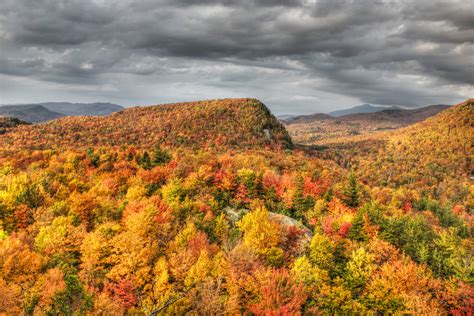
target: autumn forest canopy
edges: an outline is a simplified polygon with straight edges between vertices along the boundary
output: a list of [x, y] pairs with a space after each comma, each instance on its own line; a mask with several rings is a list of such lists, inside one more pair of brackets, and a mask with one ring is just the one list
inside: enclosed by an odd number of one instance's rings
[[290, 125], [279, 121], [264, 104], [255, 99], [221, 99], [130, 108], [104, 116], [65, 116], [40, 124], [29, 124], [13, 118], [0, 118], [0, 313], [35, 315], [87, 315], [248, 314], [262, 315], [325, 314], [431, 314], [473, 315], [474, 309], [473, 216], [474, 202], [474, 98], [453, 106], [415, 124], [405, 122], [384, 130], [379, 121], [355, 134], [334, 120], [323, 126], [332, 134], [314, 137], [318, 123], [311, 121]]

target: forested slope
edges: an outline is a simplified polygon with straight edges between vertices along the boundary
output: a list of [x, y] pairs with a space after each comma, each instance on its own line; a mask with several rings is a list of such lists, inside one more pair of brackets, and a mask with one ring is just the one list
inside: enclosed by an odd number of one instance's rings
[[150, 147], [157, 143], [167, 146], [178, 147], [190, 147], [201, 148], [205, 147], [226, 148], [232, 147], [237, 148], [269, 146], [287, 148], [291, 147], [291, 140], [285, 129], [262, 103], [254, 99], [225, 99], [132, 108], [103, 117], [68, 117], [42, 124], [19, 129], [14, 133], [3, 136], [0, 140], [7, 149], [16, 148], [43, 148], [82, 147], [106, 145], [116, 146], [131, 145]]
[[[340, 150], [338, 155], [347, 154], [349, 171], [335, 164], [344, 157], [329, 155], [325, 161], [314, 156], [314, 152], [306, 149], [285, 149], [289, 143], [284, 129], [260, 102], [250, 99], [231, 99], [132, 109], [103, 118], [67, 118], [39, 126], [20, 126], [1, 136], [0, 181], [0, 313], [35, 315], [87, 315], [254, 314], [258, 315], [339, 314], [438, 314], [469, 315], [473, 310], [473, 212], [463, 200], [438, 199], [401, 184], [379, 187], [356, 175], [383, 170], [384, 166], [355, 168], [359, 152]], [[429, 138], [458, 149], [472, 119], [472, 105], [470, 101], [432, 122], [445, 124], [449, 134], [460, 127], [464, 134], [453, 137], [453, 144], [438, 135], [446, 130], [426, 121], [427, 128], [414, 127], [403, 132], [395, 146], [426, 146], [416, 137], [432, 128]], [[390, 164], [389, 158], [404, 147], [389, 147], [379, 153]], [[449, 178], [453, 170], [448, 160], [438, 160], [447, 168], [438, 172]], [[400, 159], [395, 166], [400, 173], [411, 172]]]
[[473, 162], [474, 152], [473, 148], [474, 132], [474, 100], [470, 99], [422, 122], [388, 133], [343, 139], [338, 143], [329, 144], [328, 150], [322, 155], [328, 159], [336, 160], [345, 167], [352, 166], [362, 178], [373, 186], [403, 187], [417, 190], [437, 198], [450, 199], [456, 201], [466, 201], [469, 197], [472, 186], [470, 178], [472, 170], [474, 170]]

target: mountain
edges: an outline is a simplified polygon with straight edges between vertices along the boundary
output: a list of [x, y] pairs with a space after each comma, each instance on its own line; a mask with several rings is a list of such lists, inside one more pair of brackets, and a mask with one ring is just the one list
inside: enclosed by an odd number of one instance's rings
[[284, 121], [292, 118], [296, 116], [297, 115], [282, 114], [284, 115], [276, 115], [276, 118], [281, 121]]
[[68, 116], [99, 116], [106, 115], [123, 110], [122, 106], [110, 103], [80, 103], [58, 102], [40, 103], [49, 110]]
[[[374, 186], [404, 187], [410, 189], [423, 191], [430, 194], [438, 199], [445, 198], [455, 201], [464, 199], [469, 191], [469, 178], [474, 167], [472, 141], [474, 137], [474, 99], [469, 99], [421, 122], [399, 129], [385, 133], [364, 135], [338, 140], [328, 145], [325, 158], [338, 161], [341, 165], [352, 165], [363, 180]], [[433, 108], [438, 110], [439, 106]]]
[[332, 120], [336, 119], [332, 116], [324, 113], [316, 113], [314, 114], [297, 116], [293, 116], [282, 121], [287, 124], [304, 123], [308, 123], [314, 121]]
[[450, 107], [447, 105], [432, 105], [426, 107], [410, 110], [398, 108], [393, 108], [371, 113], [361, 113], [346, 115], [334, 118], [326, 114], [318, 114], [294, 117], [289, 120], [283, 121], [295, 142], [307, 145], [320, 145], [327, 142], [333, 142], [337, 138], [363, 134], [367, 134], [387, 130], [392, 130], [407, 126], [427, 119]]
[[330, 145], [327, 149], [302, 147], [283, 151], [292, 144], [284, 128], [261, 102], [253, 99], [224, 99], [135, 108], [99, 117], [66, 117], [36, 125], [20, 125], [0, 136], [0, 314], [24, 314], [25, 306], [34, 314], [144, 314], [162, 315], [203, 314], [302, 314], [404, 314], [463, 315], [472, 310], [473, 215], [474, 199], [469, 173], [472, 169], [474, 117], [473, 99], [446, 110], [434, 117], [402, 129], [347, 138], [347, 142]]
[[407, 125], [415, 123], [423, 120], [429, 117], [433, 116], [446, 109], [450, 107], [449, 105], [443, 105], [433, 105], [411, 110], [397, 108], [387, 109], [381, 111], [370, 113], [361, 113], [346, 115], [339, 117], [340, 121], [360, 122], [365, 123], [385, 121], [390, 122], [397, 123], [401, 125]]
[[40, 104], [28, 104], [26, 105], [8, 105], [0, 106], [0, 115], [14, 117], [24, 121], [34, 123], [52, 120], [63, 116], [64, 115], [50, 110]]
[[109, 145], [118, 146], [129, 144], [146, 147], [150, 147], [157, 143], [175, 147], [188, 147], [201, 148], [205, 147], [228, 148], [262, 147], [266, 146], [287, 148], [292, 146], [291, 139], [283, 125], [273, 116], [264, 104], [254, 99], [223, 99], [131, 108], [107, 116], [81, 117], [67, 117], [40, 125], [30, 126], [4, 136], [3, 142], [12, 146], [19, 146], [45, 148]]
[[123, 110], [123, 107], [115, 104], [107, 103], [79, 103], [57, 102], [50, 102], [48, 103], [22, 104], [18, 105], [6, 105], [0, 106], [0, 115], [15, 117], [28, 122], [35, 123], [49, 121], [64, 116], [99, 116], [106, 115]]
[[397, 107], [379, 107], [368, 104], [364, 104], [362, 105], [357, 106], [347, 109], [334, 111], [329, 113], [328, 114], [334, 117], [338, 117], [346, 115], [361, 113], [372, 113], [381, 111], [389, 109], [401, 109]]

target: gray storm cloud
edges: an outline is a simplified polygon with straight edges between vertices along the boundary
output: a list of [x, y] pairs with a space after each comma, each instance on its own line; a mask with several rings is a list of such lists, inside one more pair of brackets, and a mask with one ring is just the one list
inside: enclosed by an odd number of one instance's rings
[[473, 95], [474, 74], [474, 4], [470, 1], [332, 1], [288, 0], [284, 1], [206, 0], [119, 1], [115, 0], [3, 0], [0, 12], [0, 103], [36, 102], [56, 100], [77, 101], [111, 101], [126, 105], [149, 104], [196, 99], [230, 97], [258, 97], [278, 113], [307, 113], [332, 110], [361, 103], [414, 107], [438, 103], [455, 103]]

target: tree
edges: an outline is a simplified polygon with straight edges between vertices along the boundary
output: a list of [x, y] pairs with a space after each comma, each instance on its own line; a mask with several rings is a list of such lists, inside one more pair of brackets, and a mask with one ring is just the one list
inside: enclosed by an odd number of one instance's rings
[[277, 246], [280, 239], [280, 225], [276, 222], [270, 219], [268, 210], [264, 206], [260, 206], [247, 214], [237, 223], [237, 227], [244, 233], [243, 240], [243, 244], [251, 249], [255, 250], [257, 253], [264, 254]]
[[316, 232], [311, 241], [310, 248], [310, 258], [313, 264], [321, 269], [326, 270], [330, 270], [333, 266], [333, 260], [335, 249], [335, 245], [327, 236], [317, 233]]
[[367, 241], [368, 237], [364, 230], [365, 225], [366, 227], [366, 222], [368, 221], [366, 213], [361, 210], [357, 213], [357, 214], [352, 223], [352, 225], [349, 231], [349, 233], [348, 237], [353, 240], [360, 241]]
[[149, 154], [148, 151], [145, 151], [139, 161], [139, 165], [144, 169], [146, 170], [150, 170], [152, 167], [151, 159]]
[[348, 262], [346, 266], [346, 280], [350, 288], [351, 288], [357, 292], [359, 292], [361, 287], [366, 283], [375, 267], [374, 261], [374, 257], [369, 253], [362, 247], [352, 252], [352, 253]]
[[152, 158], [151, 162], [152, 166], [156, 166], [161, 165], [168, 163], [171, 159], [171, 155], [166, 151], [162, 149], [161, 148], [159, 144], [156, 144], [154, 148], [152, 154]]
[[315, 203], [314, 199], [310, 196], [304, 197], [304, 178], [300, 175], [297, 180], [297, 183], [295, 191], [293, 195], [292, 203], [294, 211], [293, 217], [299, 219], [303, 218], [304, 215], [307, 210], [313, 207]]
[[255, 303], [250, 303], [248, 306], [249, 311], [257, 315], [276, 315], [297, 314], [301, 312], [302, 305], [306, 300], [306, 296], [303, 285], [295, 282], [294, 277], [285, 270], [271, 270], [264, 273], [259, 277], [258, 301]]
[[345, 202], [347, 206], [352, 207], [356, 207], [359, 205], [360, 201], [360, 188], [356, 177], [354, 172], [352, 171], [349, 176], [348, 183], [344, 193], [346, 197]]

